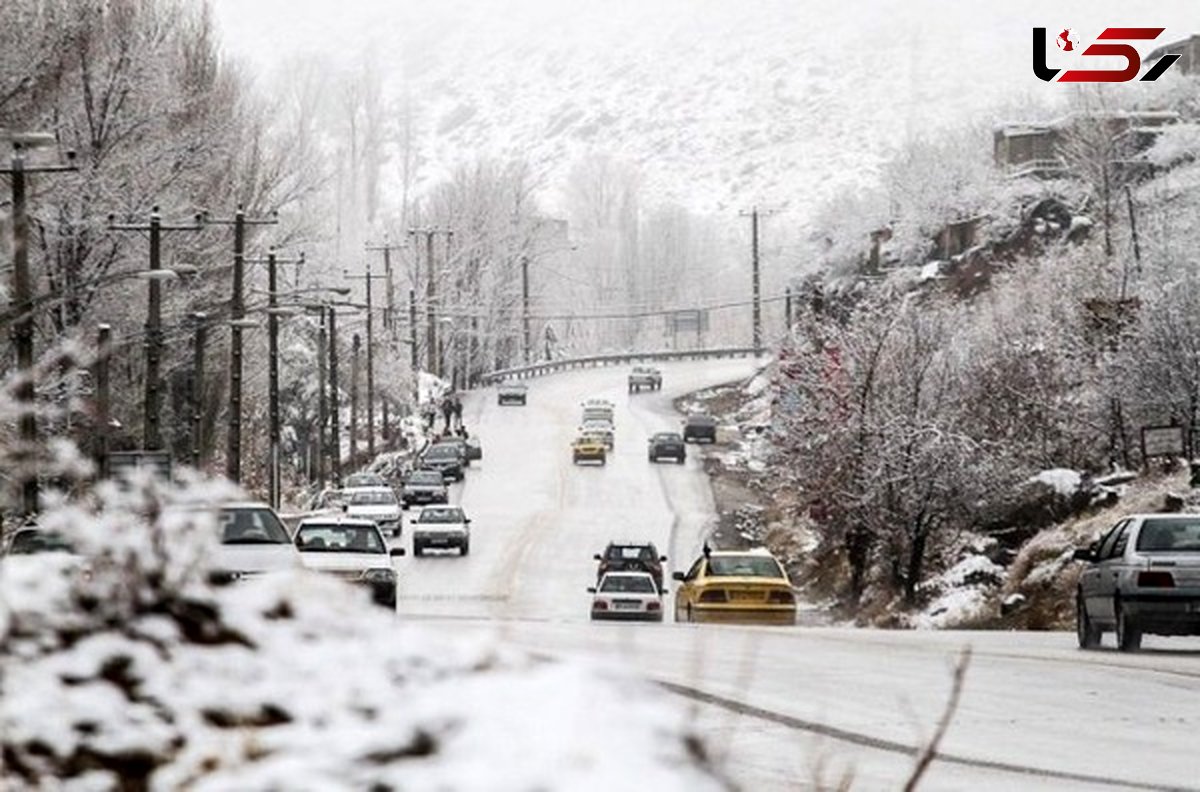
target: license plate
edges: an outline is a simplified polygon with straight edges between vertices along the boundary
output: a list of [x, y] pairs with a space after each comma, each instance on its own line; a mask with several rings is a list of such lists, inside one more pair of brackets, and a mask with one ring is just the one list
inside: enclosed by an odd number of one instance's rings
[[640, 603], [628, 601], [617, 601], [613, 604], [616, 610], [640, 610]]
[[761, 593], [748, 591], [731, 591], [731, 599], [744, 601], [753, 600], [761, 600], [762, 597]]

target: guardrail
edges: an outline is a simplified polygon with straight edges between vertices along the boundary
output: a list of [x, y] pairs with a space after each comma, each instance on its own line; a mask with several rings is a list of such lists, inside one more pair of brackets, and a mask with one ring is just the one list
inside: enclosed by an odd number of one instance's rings
[[570, 370], [616, 365], [629, 365], [634, 363], [754, 357], [764, 355], [765, 349], [749, 347], [731, 347], [725, 348], [678, 351], [634, 352], [603, 354], [577, 358], [544, 361], [532, 364], [489, 372], [480, 376], [480, 384], [485, 386], [508, 380], [520, 380]]

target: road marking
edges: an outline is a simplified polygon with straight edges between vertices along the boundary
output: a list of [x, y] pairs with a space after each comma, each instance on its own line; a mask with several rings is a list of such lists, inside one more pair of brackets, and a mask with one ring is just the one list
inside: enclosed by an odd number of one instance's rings
[[[791, 716], [761, 708], [684, 685], [663, 680], [656, 680], [657, 684], [668, 691], [704, 704], [728, 710], [743, 716], [755, 718], [798, 730], [872, 749], [913, 757], [917, 755], [918, 747]], [[1101, 776], [1040, 768], [939, 752], [935, 759], [945, 763], [1018, 775], [1077, 782], [1099, 786], [1165, 792], [1196, 792], [1197, 787], [1184, 787], [1123, 780]]]

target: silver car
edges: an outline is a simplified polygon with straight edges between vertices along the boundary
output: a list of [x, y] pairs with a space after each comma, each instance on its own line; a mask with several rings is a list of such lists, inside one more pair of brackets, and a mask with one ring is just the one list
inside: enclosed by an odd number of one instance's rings
[[1144, 514], [1125, 517], [1088, 548], [1075, 551], [1074, 558], [1087, 564], [1080, 577], [1076, 600], [1078, 642], [1082, 649], [1098, 647], [1103, 631], [1114, 630], [1118, 649], [1132, 652], [1140, 647], [1143, 634], [1174, 635], [1200, 635], [1200, 514]]

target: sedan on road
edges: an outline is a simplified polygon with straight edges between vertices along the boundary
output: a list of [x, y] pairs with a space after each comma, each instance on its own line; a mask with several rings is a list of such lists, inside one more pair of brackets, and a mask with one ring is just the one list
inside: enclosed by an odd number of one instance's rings
[[740, 622], [785, 625], [794, 625], [796, 616], [796, 600], [790, 580], [780, 564], [767, 550], [762, 548], [742, 551], [714, 551], [707, 548], [686, 573], [676, 572], [673, 577], [682, 583], [675, 594], [675, 621], [702, 622]]
[[227, 583], [261, 574], [299, 568], [300, 560], [287, 529], [273, 509], [266, 502], [227, 503], [219, 508], [218, 518], [220, 545], [214, 558], [210, 577], [213, 583]]
[[349, 518], [309, 518], [301, 522], [297, 529], [295, 543], [305, 567], [335, 576], [341, 579], [370, 589], [373, 599], [377, 604], [395, 609], [397, 599], [397, 579], [392, 563], [392, 556], [404, 556], [404, 548], [392, 548], [390, 552], [374, 521]]
[[598, 462], [602, 465], [606, 464], [608, 447], [601, 436], [586, 434], [582, 434], [573, 441], [572, 446], [573, 463], [578, 464], [585, 461]]
[[402, 486], [401, 499], [402, 508], [406, 509], [415, 504], [448, 503], [448, 492], [443, 474], [437, 470], [418, 470], [410, 473], [406, 478]]
[[610, 422], [601, 420], [590, 420], [584, 422], [579, 428], [579, 433], [587, 435], [592, 435], [600, 438], [605, 444], [609, 451], [613, 450], [615, 443], [615, 434], [613, 425]]
[[384, 534], [396, 537], [401, 536], [402, 526], [402, 518], [401, 505], [394, 492], [390, 487], [360, 488], [351, 494], [346, 502], [346, 516], [373, 520]]
[[597, 586], [587, 589], [592, 595], [591, 620], [629, 620], [662, 621], [663, 613], [660, 591], [650, 574], [642, 572], [614, 572], [603, 575]]
[[423, 556], [426, 549], [432, 548], [443, 549], [458, 549], [461, 556], [469, 554], [470, 540], [470, 520], [460, 506], [431, 506], [423, 509], [417, 519], [411, 521], [413, 528], [413, 554], [418, 557]]
[[624, 541], [626, 542], [610, 542], [602, 554], [595, 554], [594, 559], [598, 562], [597, 573], [597, 582], [607, 574], [615, 572], [643, 572], [651, 575], [657, 588], [661, 591], [663, 583], [663, 564], [669, 559], [664, 555], [660, 555], [655, 545], [650, 542]]
[[1200, 635], [1200, 514], [1144, 514], [1125, 517], [1087, 549], [1076, 550], [1074, 558], [1087, 563], [1080, 576], [1076, 597], [1077, 633], [1079, 647], [1086, 649], [1098, 647], [1103, 631], [1114, 630], [1118, 648], [1124, 651], [1139, 649], [1144, 634], [1171, 635]]
[[421, 457], [421, 466], [426, 469], [436, 470], [440, 471], [446, 481], [462, 481], [464, 477], [464, 469], [467, 463], [466, 457], [462, 446], [453, 443], [444, 442], [431, 445]]
[[672, 432], [655, 433], [649, 440], [648, 460], [653, 463], [665, 458], [673, 459], [677, 464], [684, 464], [686, 460], [686, 443], [680, 434]]

